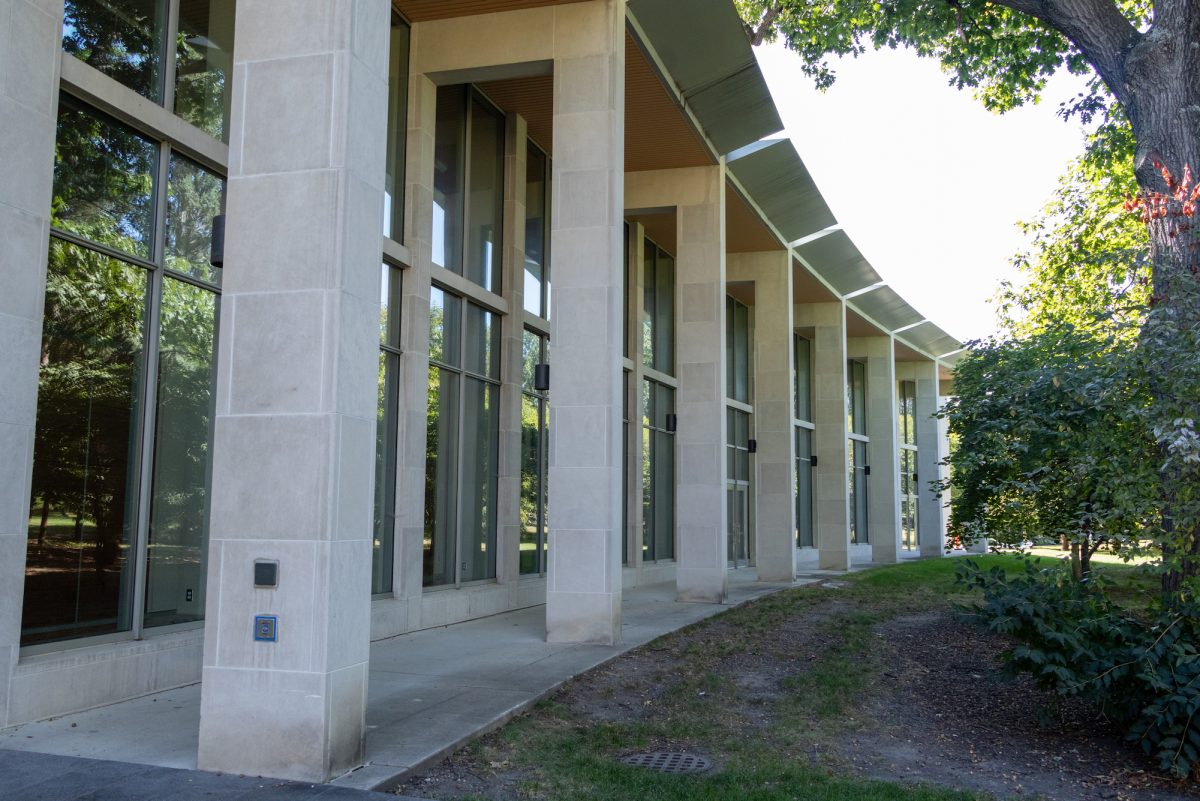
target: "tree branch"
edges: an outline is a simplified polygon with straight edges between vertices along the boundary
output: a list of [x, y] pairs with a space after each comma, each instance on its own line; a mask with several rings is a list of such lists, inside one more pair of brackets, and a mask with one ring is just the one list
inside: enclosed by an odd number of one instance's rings
[[756, 46], [761, 45], [770, 29], [774, 21], [782, 11], [782, 3], [776, 3], [767, 7], [762, 18], [759, 22], [757, 28], [752, 29], [747, 26], [747, 31], [749, 35], [751, 45]]
[[1125, 62], [1126, 57], [1142, 36], [1111, 0], [993, 0], [998, 4], [1038, 19], [1067, 38], [1091, 64], [1117, 100], [1126, 105], [1130, 94], [1125, 84], [1126, 73]]

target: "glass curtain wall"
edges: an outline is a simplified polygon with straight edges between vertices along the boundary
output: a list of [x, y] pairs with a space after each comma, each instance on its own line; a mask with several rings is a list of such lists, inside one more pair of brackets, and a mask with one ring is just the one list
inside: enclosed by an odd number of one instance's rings
[[526, 311], [545, 319], [550, 317], [550, 246], [549, 228], [551, 162], [546, 154], [530, 140], [527, 144], [525, 258], [523, 303]]
[[434, 285], [431, 290], [430, 327], [430, 368], [428, 394], [423, 558], [425, 586], [454, 585], [495, 577], [496, 517], [500, 323], [497, 314]]
[[460, 84], [438, 88], [436, 106], [434, 196], [432, 258], [434, 264], [456, 273], [496, 294], [501, 292], [502, 219], [505, 118], [472, 86]]
[[[378, 384], [373, 546], [372, 553], [372, 593], [378, 595], [392, 593], [396, 522], [397, 462], [401, 344], [402, 267], [384, 261], [381, 267], [380, 298], [380, 344]], [[389, 49], [389, 84], [384, 194], [383, 235], [397, 241], [403, 241], [409, 57], [409, 29], [402, 19], [392, 14]]]
[[812, 421], [812, 342], [806, 338], [796, 334], [793, 339], [793, 374], [794, 380], [796, 456], [795, 480], [796, 490], [796, 546], [801, 547], [811, 547], [815, 545], [814, 532], [815, 524], [813, 494], [813, 477], [812, 444], [814, 427]]
[[393, 13], [390, 34], [388, 81], [388, 130], [385, 169], [383, 224], [383, 235], [399, 242], [404, 242], [404, 207], [406, 173], [407, 115], [410, 44], [411, 35], [409, 26], [397, 15]]
[[381, 270], [380, 311], [380, 348], [378, 377], [373, 549], [372, 554], [372, 594], [390, 593], [393, 588], [393, 569], [396, 514], [397, 440], [400, 364], [400, 321], [402, 272], [399, 268], [383, 262]]
[[675, 414], [675, 389], [652, 379], [643, 379], [642, 407], [643, 411], [643, 529], [642, 560], [649, 561], [674, 558], [674, 477], [675, 471], [674, 432], [668, 430], [667, 417]]
[[726, 296], [726, 344], [727, 382], [726, 393], [728, 398], [744, 403], [750, 403], [752, 381], [750, 336], [749, 307], [732, 297]]
[[749, 533], [750, 483], [750, 456], [749, 447], [751, 415], [742, 410], [731, 407], [727, 409], [727, 512], [728, 558], [733, 566], [749, 564], [750, 543]]
[[641, 319], [641, 357], [644, 374], [641, 403], [643, 422], [642, 466], [643, 474], [643, 527], [642, 560], [674, 559], [675, 496], [675, 433], [669, 422], [675, 415], [674, 360], [674, 291], [675, 273], [673, 257], [649, 239], [645, 239], [643, 247], [644, 263], [644, 283]]
[[[161, 141], [64, 93], [59, 107], [48, 263], [21, 642], [28, 645], [99, 635], [140, 634], [144, 629], [203, 620], [206, 568], [214, 370], [220, 272], [209, 264], [212, 218], [223, 210], [224, 178], [181, 152], [173, 142]], [[161, 103], [168, 77], [182, 76], [182, 56], [166, 59], [165, 29], [149, 12], [115, 15], [114, 6], [68, 2], [64, 49]], [[138, 51], [158, 54], [139, 61], [107, 37], [120, 31]], [[224, 107], [216, 106], [215, 131], [225, 130]]]
[[543, 574], [546, 569], [547, 537], [547, 457], [548, 403], [546, 391], [537, 389], [535, 385], [535, 369], [538, 364], [548, 364], [548, 338], [527, 329], [523, 332], [521, 489], [520, 508], [521, 526], [519, 568], [521, 574]]
[[917, 530], [918, 491], [917, 460], [918, 450], [915, 431], [915, 403], [916, 385], [914, 381], [900, 380], [898, 384], [898, 427], [900, 434], [900, 446], [899, 455], [901, 520], [903, 549], [915, 550], [919, 547]]
[[162, 106], [217, 140], [228, 141], [235, 0], [65, 0], [62, 50], [154, 103]]
[[850, 360], [847, 367], [847, 427], [850, 434], [848, 445], [850, 530], [852, 544], [862, 544], [869, 542], [867, 508], [867, 477], [869, 473], [868, 450], [869, 442], [866, 421], [866, 366], [862, 362]]
[[750, 478], [751, 474], [749, 444], [751, 424], [751, 414], [744, 405], [750, 402], [752, 390], [750, 311], [748, 307], [731, 296], [726, 296], [726, 395], [729, 400], [738, 402], [727, 404], [727, 488], [727, 554], [730, 565], [749, 565], [750, 543]]
[[[627, 367], [623, 371], [622, 408], [623, 416], [622, 447], [622, 565], [628, 565], [630, 561], [630, 543], [632, 536], [629, 525], [630, 485], [630, 409], [631, 405], [630, 400], [631, 371]], [[623, 254], [622, 327], [622, 352], [628, 364], [632, 364], [632, 357], [630, 345], [631, 283], [633, 279], [631, 272], [631, 234], [629, 221], [623, 223]]]
[[669, 376], [674, 376], [674, 287], [675, 277], [674, 258], [648, 238], [644, 242], [644, 279], [642, 321], [642, 366]]

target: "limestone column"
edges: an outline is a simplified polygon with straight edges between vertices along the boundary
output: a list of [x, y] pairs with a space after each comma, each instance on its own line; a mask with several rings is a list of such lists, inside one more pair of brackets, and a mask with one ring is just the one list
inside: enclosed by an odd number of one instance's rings
[[730, 281], [753, 280], [755, 285], [754, 368], [754, 425], [757, 444], [755, 485], [756, 515], [754, 551], [757, 577], [761, 581], [791, 581], [795, 571], [796, 508], [794, 489], [795, 453], [792, 344], [793, 336], [792, 272], [790, 255], [786, 250], [760, 253], [728, 255], [728, 277]]
[[570, 33], [570, 49], [556, 50], [553, 67], [553, 172], [552, 176], [553, 308], [551, 327], [555, 369], [550, 401], [549, 512], [549, 547], [546, 618], [547, 640], [613, 644], [620, 636], [622, 501], [621, 438], [622, 425], [623, 215], [625, 0], [586, 4]]
[[859, 346], [849, 356], [865, 358], [867, 374], [867, 431], [870, 439], [868, 463], [872, 469], [868, 481], [868, 533], [873, 563], [888, 564], [898, 561], [901, 536], [901, 523], [899, 513], [899, 443], [896, 370], [894, 355], [894, 342], [891, 336], [877, 336], [851, 340]]
[[796, 325], [813, 327], [814, 435], [814, 452], [818, 460], [814, 473], [815, 535], [821, 569], [848, 570], [850, 566], [849, 497], [847, 443], [845, 307], [839, 302], [807, 304], [796, 307]]
[[0, 553], [0, 727], [7, 724], [9, 681], [18, 657], [20, 639], [42, 321], [49, 235], [63, 10], [62, 0], [0, 0], [0, 154], [0, 252], [5, 291], [0, 292]]
[[915, 403], [918, 479], [918, 537], [921, 557], [943, 556], [945, 552], [946, 532], [946, 517], [942, 499], [938, 498], [931, 487], [932, 482], [941, 478], [943, 469], [940, 463], [946, 452], [943, 447], [944, 440], [936, 413], [939, 407], [939, 384], [937, 363], [932, 362], [916, 363], [913, 368], [917, 377]]
[[519, 114], [509, 114], [506, 121], [504, 176], [503, 289], [510, 313], [501, 317], [501, 379], [499, 413], [498, 530], [497, 577], [499, 581], [512, 583], [512, 602], [516, 601], [516, 582], [520, 577], [520, 539], [522, 528], [520, 513], [521, 489], [524, 273], [527, 151], [527, 123]]
[[[389, 4], [384, 0], [350, 0], [282, 12], [272, 0], [247, 0], [239, 4], [234, 67], [234, 89], [215, 434], [210, 551], [198, 763], [202, 769], [321, 782], [361, 762], [369, 650], [371, 539], [378, 344], [378, 287], [386, 125]], [[278, 562], [277, 588], [256, 589], [255, 560]], [[257, 615], [275, 615], [277, 641], [255, 641]]]
[[723, 164], [702, 170], [703, 192], [677, 206], [676, 306], [678, 310], [676, 337], [676, 373], [679, 383], [676, 408], [678, 417], [677, 450], [676, 526], [678, 539], [676, 573], [677, 595], [680, 600], [719, 603], [727, 593], [726, 470], [725, 357], [725, 184]]

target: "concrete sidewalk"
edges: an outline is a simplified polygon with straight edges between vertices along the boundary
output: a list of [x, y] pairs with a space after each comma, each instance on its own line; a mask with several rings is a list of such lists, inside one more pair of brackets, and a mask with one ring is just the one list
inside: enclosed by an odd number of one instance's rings
[[[614, 647], [544, 642], [544, 607], [539, 606], [440, 628], [416, 632], [373, 643], [371, 649], [365, 764], [331, 783], [342, 788], [388, 789], [401, 775], [441, 758], [468, 740], [507, 721], [570, 678], [653, 639], [744, 602], [796, 584], [756, 582], [752, 568], [730, 571], [728, 600], [724, 605], [676, 603], [674, 582], [628, 590], [622, 602], [622, 642]], [[84, 712], [0, 731], [0, 749], [117, 761], [170, 768], [195, 769], [198, 738], [200, 685], [193, 685]], [[821, 577], [814, 573], [795, 583], [806, 583]]]
[[316, 785], [267, 779], [234, 776], [151, 766], [126, 762], [105, 761], [0, 749], [0, 801], [194, 801], [348, 801], [423, 801], [413, 798], [324, 785]]

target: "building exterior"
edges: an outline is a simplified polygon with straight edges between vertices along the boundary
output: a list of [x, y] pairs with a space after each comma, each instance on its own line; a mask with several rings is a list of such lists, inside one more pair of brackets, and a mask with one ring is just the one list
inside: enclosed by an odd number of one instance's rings
[[763, 139], [783, 128], [730, 0], [602, 0], [66, 0], [0, 0], [0, 515], [0, 727], [202, 681], [201, 768], [323, 780], [360, 761], [370, 641], [543, 603], [548, 640], [612, 643], [619, 637], [622, 588], [671, 581], [681, 601], [720, 603], [730, 570], [755, 569], [759, 580], [790, 580], [800, 566], [840, 569], [944, 552], [943, 507], [928, 486], [941, 473], [946, 439], [934, 415], [958, 344], [883, 283], [833, 218], [789, 141]]

